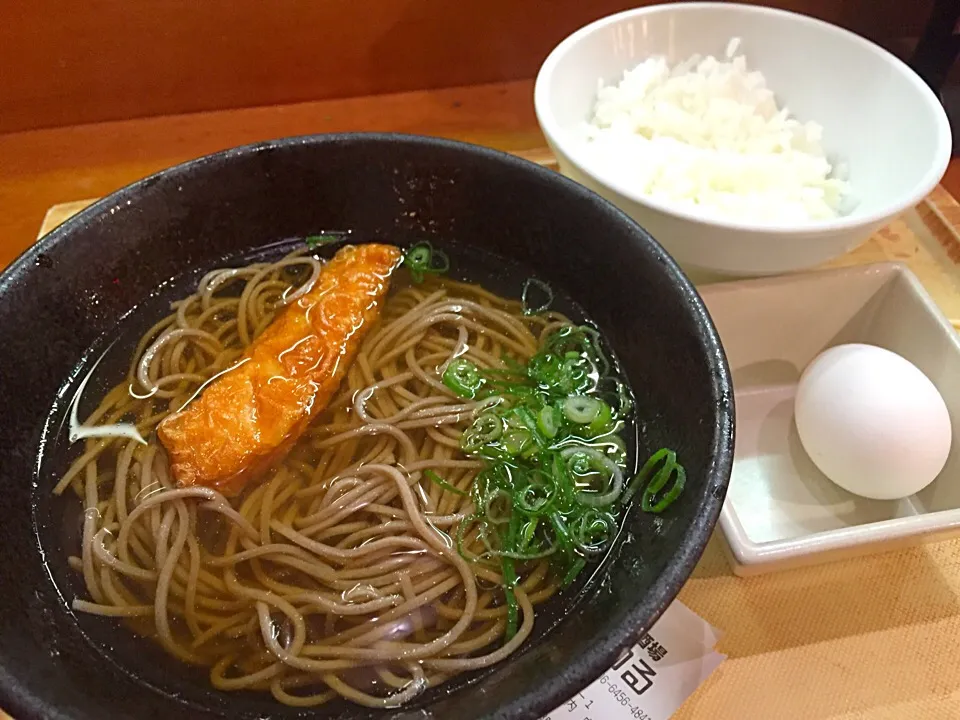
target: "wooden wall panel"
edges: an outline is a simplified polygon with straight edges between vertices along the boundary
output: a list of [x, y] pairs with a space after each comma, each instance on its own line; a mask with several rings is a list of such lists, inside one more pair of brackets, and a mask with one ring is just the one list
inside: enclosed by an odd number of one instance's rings
[[[567, 33], [596, 18], [643, 2], [618, 0], [79, 0], [0, 0], [0, 132], [136, 117], [271, 104], [480, 83], [532, 77], [548, 50]], [[878, 40], [919, 33], [933, 0], [778, 0], [769, 4], [801, 11], [839, 23]]]

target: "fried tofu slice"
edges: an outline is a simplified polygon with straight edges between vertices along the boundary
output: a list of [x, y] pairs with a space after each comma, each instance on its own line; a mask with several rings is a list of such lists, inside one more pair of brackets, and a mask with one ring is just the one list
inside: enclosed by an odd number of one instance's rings
[[282, 310], [245, 352], [239, 364], [206, 387], [200, 396], [183, 410], [164, 419], [158, 427], [158, 436], [169, 456], [172, 472], [180, 486], [203, 485], [229, 496], [237, 495], [247, 484], [283, 457], [315, 417], [326, 407], [347, 372], [366, 333], [379, 317], [389, 286], [390, 276], [402, 259], [401, 251], [394, 246], [375, 244], [343, 247], [323, 268], [313, 289]]

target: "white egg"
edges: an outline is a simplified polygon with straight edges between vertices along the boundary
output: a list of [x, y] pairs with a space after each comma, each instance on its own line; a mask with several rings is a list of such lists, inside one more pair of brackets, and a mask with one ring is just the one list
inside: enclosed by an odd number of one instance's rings
[[951, 420], [945, 402], [932, 382], [914, 365], [896, 353], [871, 345], [849, 344], [834, 347], [820, 354], [806, 369], [800, 378], [795, 401], [795, 420], [802, 445], [817, 467], [836, 484], [857, 495], [875, 499], [898, 499], [914, 494], [930, 484], [942, 470], [950, 452], [952, 435]]

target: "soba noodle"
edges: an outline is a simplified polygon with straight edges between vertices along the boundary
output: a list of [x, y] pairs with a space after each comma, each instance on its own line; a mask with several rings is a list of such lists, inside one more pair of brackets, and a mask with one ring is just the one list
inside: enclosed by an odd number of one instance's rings
[[[462, 356], [482, 367], [500, 366], [502, 355], [524, 362], [537, 351], [540, 338], [568, 321], [554, 312], [525, 317], [519, 303], [503, 299], [476, 286], [432, 278], [423, 284], [398, 287], [388, 300], [379, 324], [369, 333], [338, 395], [282, 463], [232, 503], [211, 488], [177, 488], [154, 430], [159, 422], [191, 401], [212, 378], [229, 371], [281, 307], [306, 291], [319, 275], [320, 261], [297, 252], [277, 262], [211, 272], [138, 342], [127, 378], [109, 392], [84, 424], [91, 426], [133, 421], [148, 444], [126, 437], [91, 437], [54, 492], [73, 489], [83, 501], [82, 552], [69, 563], [81, 573], [89, 598], [73, 601], [77, 611], [127, 619], [137, 631], [155, 638], [172, 657], [209, 668], [210, 682], [220, 690], [269, 690], [278, 701], [292, 706], [316, 706], [338, 696], [371, 707], [394, 707], [457, 673], [490, 666], [516, 650], [532, 632], [534, 606], [552, 596], [558, 587], [546, 557], [519, 565], [515, 596], [522, 617], [516, 634], [504, 642], [507, 621], [499, 565], [465, 561], [453, 540], [456, 527], [474, 512], [467, 492], [481, 464], [460, 452], [460, 435], [486, 403], [458, 398], [438, 379], [448, 361]], [[484, 550], [476, 536], [467, 533], [464, 555], [475, 556]], [[452, 489], [424, 480], [426, 470], [440, 471]]]

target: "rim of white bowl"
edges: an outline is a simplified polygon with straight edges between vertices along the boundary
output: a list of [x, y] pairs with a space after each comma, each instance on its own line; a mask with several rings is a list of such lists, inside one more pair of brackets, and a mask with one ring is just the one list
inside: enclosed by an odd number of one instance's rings
[[[809, 235], [828, 234], [884, 222], [917, 205], [937, 186], [946, 171], [952, 155], [952, 136], [948, 118], [939, 98], [921, 77], [908, 65], [891, 53], [866, 38], [831, 23], [795, 12], [734, 2], [680, 2], [641, 7], [609, 15], [585, 25], [568, 36], [552, 50], [542, 64], [536, 78], [534, 92], [535, 110], [541, 129], [549, 142], [574, 159], [578, 169], [599, 184], [643, 206], [704, 226], [746, 232], [758, 232], [787, 236], [802, 232]], [[569, 152], [561, 129], [552, 112], [547, 79], [553, 75], [559, 60], [584, 38], [627, 19], [667, 12], [692, 12], [706, 9], [718, 9], [749, 14], [786, 16], [797, 22], [817, 26], [823, 30], [845, 38], [862, 49], [879, 56], [899, 71], [917, 88], [929, 107], [937, 127], [938, 155], [935, 162], [901, 201], [887, 205], [884, 209], [863, 215], [849, 215], [827, 220], [814, 220], [790, 225], [762, 222], [746, 222], [702, 215], [639, 193], [622, 182], [602, 177], [575, 158], [578, 153]]]

